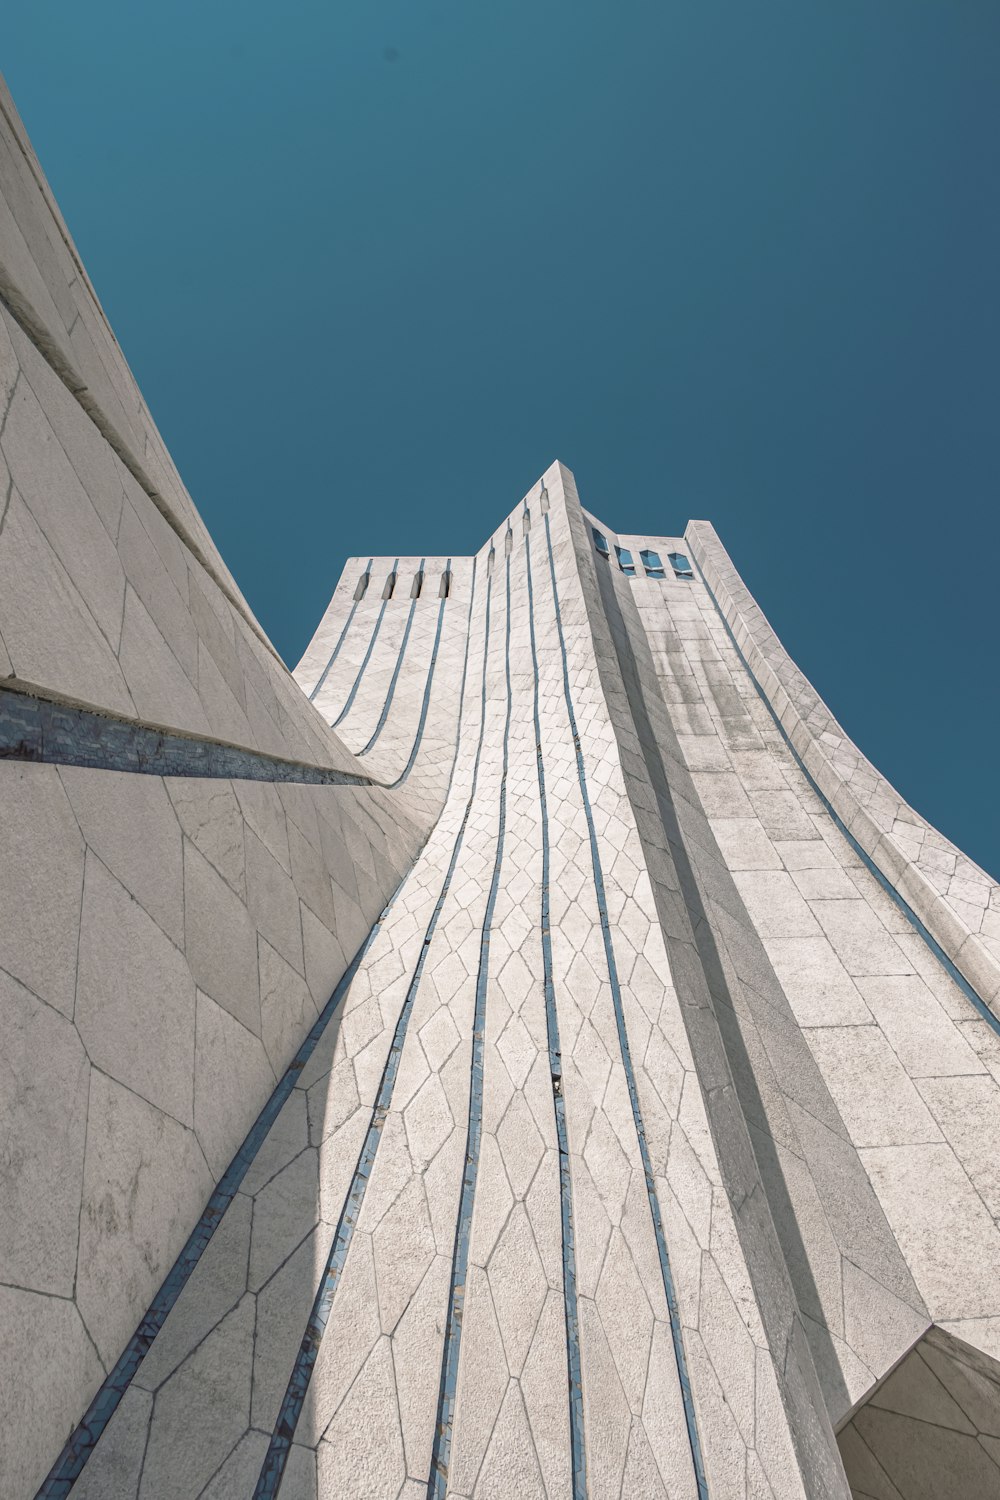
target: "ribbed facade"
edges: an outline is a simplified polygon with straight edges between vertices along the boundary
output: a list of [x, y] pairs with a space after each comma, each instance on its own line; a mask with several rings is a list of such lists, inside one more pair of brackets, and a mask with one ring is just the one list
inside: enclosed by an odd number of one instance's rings
[[620, 534], [582, 508], [570, 471], [554, 463], [474, 556], [352, 558], [294, 675], [278, 661], [209, 538], [156, 434], [5, 95], [0, 183], [8, 232], [0, 247], [0, 452], [6, 475], [0, 535], [0, 1061], [0, 1491], [77, 1500], [494, 1500], [819, 1500], [1000, 1498], [1000, 892], [867, 763], [783, 650], [706, 521], [664, 538]]

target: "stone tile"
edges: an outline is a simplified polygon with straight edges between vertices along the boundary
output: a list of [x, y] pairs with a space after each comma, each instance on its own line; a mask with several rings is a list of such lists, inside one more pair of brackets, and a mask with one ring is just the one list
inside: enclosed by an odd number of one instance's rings
[[451, 1268], [450, 1257], [438, 1254], [397, 1324], [392, 1335], [392, 1350], [407, 1468], [409, 1473], [428, 1474], [438, 1397], [438, 1383], [446, 1307], [449, 1298]]
[[193, 1133], [96, 1069], [91, 1076], [76, 1289], [77, 1303], [104, 1361], [110, 1366], [119, 1356], [194, 1225], [214, 1185]]
[[150, 723], [202, 734], [212, 734], [212, 728], [200, 698], [180, 663], [132, 587], [128, 585], [126, 589], [119, 662], [138, 717]]
[[293, 1443], [290, 1452], [280, 1491], [281, 1500], [317, 1500], [316, 1456], [314, 1451], [298, 1443]]
[[0, 1053], [4, 1083], [0, 1091], [0, 1139], [3, 1143], [0, 1183], [0, 1260], [5, 1278], [24, 1287], [69, 1298], [73, 1292], [89, 1088], [89, 1064], [73, 1024], [0, 971]]
[[93, 1064], [184, 1125], [192, 1124], [192, 1084], [195, 1056], [195, 988], [184, 955], [92, 853], [87, 858], [80, 940], [76, 1024]]
[[837, 868], [837, 862], [829, 845], [821, 839], [808, 839], [776, 840], [773, 846], [783, 862], [785, 868], [792, 872], [802, 872], [808, 870], [833, 869]]
[[594, 1304], [587, 1298], [581, 1298], [579, 1305], [582, 1360], [586, 1375], [583, 1391], [588, 1448], [588, 1484], [593, 1495], [619, 1494], [626, 1460], [630, 1422], [629, 1408]]
[[920, 1077], [980, 1073], [984, 1071], [983, 1064], [918, 975], [870, 977], [859, 979], [858, 986], [888, 1040], [911, 1076]]
[[17, 1378], [0, 1380], [0, 1467], [10, 1499], [33, 1496], [57, 1458], [64, 1438], [79, 1419], [81, 1407], [99, 1386], [105, 1374], [77, 1310], [70, 1300], [0, 1285], [0, 1341], [9, 1370], [17, 1371]]
[[247, 1267], [250, 1241], [252, 1206], [250, 1199], [239, 1192], [226, 1211], [194, 1269], [181, 1295], [174, 1304], [135, 1376], [134, 1385], [152, 1393], [159, 1388], [211, 1331], [242, 1299], [247, 1288]]
[[226, 1009], [243, 1025], [256, 1034], [260, 1033], [260, 1011], [256, 928], [245, 905], [203, 855], [187, 841], [184, 852], [185, 886], [185, 950], [196, 984]]
[[373, 1237], [380, 1310], [383, 1332], [391, 1333], [435, 1256], [435, 1244], [422, 1179], [415, 1175], [399, 1195], [379, 1225]]
[[843, 1270], [844, 1328], [845, 1340], [849, 1347], [877, 1379], [889, 1371], [927, 1330], [930, 1322], [926, 1313], [919, 1305], [912, 1305], [893, 1295], [880, 1281], [860, 1270], [849, 1260], [845, 1258]]
[[722, 818], [716, 817], [711, 819], [711, 828], [725, 863], [731, 871], [767, 869], [782, 870], [782, 861], [758, 820], [752, 817], [736, 818]]
[[[128, 715], [136, 710], [112, 648], [91, 615], [75, 585], [55, 555], [16, 489], [11, 496], [0, 538], [0, 630], [16, 674], [24, 680]], [[37, 607], [39, 598], [47, 601], [44, 610]]]
[[[943, 1338], [940, 1345], [935, 1341], [942, 1336], [934, 1332], [919, 1345], [919, 1356], [945, 1388], [969, 1422], [979, 1432], [1000, 1440], [1000, 1404], [995, 1363], [989, 1368], [989, 1373], [959, 1359], [958, 1350], [964, 1351], [968, 1347], [951, 1340], [946, 1347]], [[995, 1446], [990, 1449], [995, 1459], [998, 1453]]]
[[152, 1395], [133, 1386], [126, 1390], [100, 1441], [98, 1447], [73, 1488], [74, 1498], [81, 1495], [84, 1500], [136, 1500], [152, 1410]]
[[819, 929], [810, 908], [799, 893], [792, 878], [785, 871], [761, 870], [734, 871], [733, 877], [750, 917], [762, 938], [788, 938], [817, 936]]
[[527, 1500], [546, 1500], [546, 1495], [519, 1386], [512, 1380], [508, 1387], [474, 1493], [476, 1500], [502, 1500], [513, 1493]]
[[29, 382], [22, 378], [14, 392], [3, 428], [3, 450], [13, 481], [42, 533], [81, 593], [94, 620], [112, 648], [117, 646], [120, 629], [124, 576], [114, 544], [55, 435]]
[[345, 954], [336, 934], [326, 928], [307, 906], [302, 905], [301, 913], [306, 979], [317, 1010], [322, 1010], [332, 995], [347, 966], [349, 956]]
[[824, 936], [789, 938], [766, 938], [763, 943], [798, 1024], [802, 1027], [870, 1024], [873, 1018], [857, 986]]
[[502, 1335], [508, 1366], [512, 1375], [520, 1375], [546, 1295], [547, 1282], [534, 1240], [529, 1219], [523, 1205], [515, 1204], [487, 1267], [494, 1306]]
[[[327, 1429], [318, 1450], [318, 1474], [319, 1494], [335, 1493], [347, 1500], [366, 1500], [369, 1496], [396, 1495], [405, 1477], [405, 1466], [389, 1340], [383, 1338], [377, 1343], [364, 1368]], [[366, 1441], [358, 1443], [359, 1432], [366, 1433]]]
[[905, 1500], [852, 1422], [837, 1437], [852, 1495], [863, 1496], [867, 1500]]
[[198, 655], [196, 627], [186, 598], [182, 598], [176, 583], [162, 562], [133, 505], [127, 499], [123, 506], [118, 537], [119, 556], [129, 582], [192, 683], [197, 684]]
[[729, 771], [693, 771], [692, 778], [704, 811], [709, 818], [733, 818], [752, 817], [754, 810], [737, 775]]
[[180, 828], [160, 777], [67, 767], [61, 767], [59, 775], [88, 846], [176, 945], [183, 946], [183, 893]]
[[0, 929], [0, 965], [44, 1000], [69, 1017], [73, 1014], [85, 850], [79, 829], [54, 767], [8, 763], [0, 764], [0, 783], [4, 813], [0, 823], [0, 903], [4, 916]]
[[231, 783], [193, 778], [164, 778], [164, 784], [181, 827], [189, 839], [223, 877], [241, 899], [246, 902], [246, 884], [242, 813]]
[[861, 1157], [891, 1226], [935, 1321], [986, 1316], [994, 1311], [996, 1294], [992, 1266], [1000, 1252], [1000, 1234], [951, 1149], [945, 1144], [888, 1147], [862, 1151]]
[[509, 1383], [509, 1374], [502, 1341], [486, 1274], [477, 1267], [472, 1267], [468, 1278], [463, 1319], [462, 1352], [454, 1429], [453, 1459], [449, 1466], [449, 1482], [456, 1493], [471, 1495]]
[[242, 1143], [248, 1126], [264, 1106], [275, 1087], [276, 1077], [261, 1041], [200, 990], [197, 994], [197, 1010], [194, 1055], [194, 1128], [209, 1166], [216, 1178], [220, 1178]]
[[810, 1046], [854, 1144], [859, 1147], [913, 1144], [941, 1140], [941, 1131], [879, 1027], [868, 1025], [826, 1028], [813, 1026], [807, 1034]]
[[[243, 1500], [252, 1492], [268, 1449], [268, 1437], [265, 1433], [250, 1431], [243, 1436], [217, 1474], [204, 1490], [198, 1500]], [[282, 1495], [289, 1500], [283, 1483]]]
[[314, 1302], [333, 1236], [328, 1226], [321, 1226], [306, 1237], [257, 1295], [253, 1353], [253, 1374], [251, 1420], [254, 1427], [269, 1434], [277, 1423], [281, 1406]]
[[853, 976], [904, 975], [910, 973], [910, 964], [894, 940], [879, 921], [877, 916], [864, 900], [826, 900], [813, 902], [812, 910], [848, 972]]
[[316, 1007], [302, 976], [261, 936], [258, 940], [258, 951], [261, 1035], [268, 1058], [276, 1076], [280, 1077], [316, 1021]]
[[258, 1291], [312, 1231], [319, 1218], [318, 1152], [308, 1148], [296, 1157], [261, 1189], [254, 1199], [252, 1240], [250, 1248], [248, 1284], [251, 1291]]
[[923, 1077], [917, 1087], [993, 1217], [1000, 1218], [1000, 1159], [996, 1146], [1000, 1138], [1000, 1088], [991, 1076]]
[[976, 1429], [929, 1366], [921, 1357], [919, 1350], [914, 1349], [871, 1396], [866, 1405], [960, 1432], [975, 1434]]
[[550, 1290], [545, 1302], [520, 1379], [521, 1390], [547, 1494], [554, 1495], [569, 1492], [571, 1478], [568, 1402], [566, 1396], [568, 1379], [564, 1304], [561, 1294]]
[[903, 1497], [930, 1497], [946, 1494], [958, 1473], [969, 1493], [986, 1500], [1000, 1500], [1000, 1467], [993, 1463], [974, 1437], [935, 1427], [929, 1435], [925, 1424], [868, 1406], [856, 1414], [853, 1424]]
[[139, 1500], [188, 1500], [199, 1493], [226, 1459], [249, 1426], [250, 1416], [251, 1358], [254, 1323], [254, 1299], [247, 1295], [190, 1355], [159, 1392], [143, 1468]]
[[248, 828], [245, 837], [249, 909], [258, 928], [268, 941], [300, 974], [304, 974], [304, 961], [298, 897], [291, 878], [258, 838]]
[[307, 1391], [297, 1432], [299, 1442], [315, 1446], [343, 1401], [380, 1337], [378, 1305], [373, 1255], [369, 1235], [355, 1233], [333, 1306], [326, 1335], [319, 1349], [312, 1379]]

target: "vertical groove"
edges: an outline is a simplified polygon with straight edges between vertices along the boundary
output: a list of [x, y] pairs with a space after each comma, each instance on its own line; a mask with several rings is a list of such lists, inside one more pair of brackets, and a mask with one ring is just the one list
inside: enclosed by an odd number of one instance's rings
[[[347, 618], [339, 637], [318, 681], [309, 695], [309, 702], [314, 701], [325, 682], [328, 675], [338, 656], [348, 632], [360, 600], [354, 598]], [[367, 568], [366, 573], [370, 574], [374, 558], [370, 558]]]
[[[480, 727], [471, 788], [441, 889], [428, 923], [421, 949], [396, 1025], [367, 1132], [338, 1222], [330, 1251], [253, 1494], [253, 1500], [272, 1500], [277, 1495], [305, 1398], [376, 1159], [385, 1121], [389, 1112], [408, 1027], [431, 942], [452, 881], [476, 795], [486, 716], [486, 686], [489, 651], [492, 579], [487, 589], [485, 614]], [[452, 777], [459, 759], [457, 745]]]
[[568, 662], [560, 608], [549, 517], [544, 517], [555, 617], [562, 662], [564, 699], [574, 745], [578, 780], [588, 829], [594, 885], [610, 983], [617, 1030], [658, 1252], [693, 1468], [699, 1500], [707, 1500], [708, 1491], [674, 1283], [641, 1110], [624, 1013], [608, 914], [603, 874], [569, 679]]
[[[396, 662], [388, 688], [386, 698], [377, 724], [368, 742], [358, 754], [364, 756], [370, 751], [378, 739], [386, 722], [391, 706], [395, 690], [404, 660], [418, 598], [414, 596], [411, 600], [406, 623]], [[438, 633], [440, 633], [440, 621], [444, 600], [439, 609]], [[423, 572], [425, 559], [421, 558], [419, 572]], [[433, 670], [433, 657], [430, 669]]]
[[[337, 718], [332, 723], [330, 727], [338, 727], [351, 709], [361, 682], [370, 660], [378, 635], [388, 600], [383, 598], [369, 644], [347, 699]], [[398, 566], [398, 557], [393, 566], [393, 574]]]
[[212, 1194], [202, 1214], [126, 1348], [95, 1395], [81, 1421], [71, 1433], [58, 1459], [36, 1494], [35, 1500], [64, 1500], [87, 1463], [145, 1357], [199, 1261], [314, 1050], [341, 1003], [409, 875], [404, 876], [277, 1085]]
[[[438, 653], [444, 616], [444, 607], [451, 595], [446, 595], [441, 599], [434, 643], [421, 708], [416, 734], [407, 762], [399, 776], [395, 781], [389, 784], [389, 789], [394, 789], [406, 781], [414, 765], [422, 740], [429, 708], [430, 695]], [[470, 589], [470, 597], [467, 622], [467, 641], [465, 659], [467, 667], [468, 651], [468, 642], [471, 630], [472, 612], [476, 577], [477, 559], [474, 557]], [[463, 674], [461, 698], [464, 702], [465, 668]], [[450, 568], [451, 558], [448, 562]]]
[[698, 575], [718, 615], [726, 634], [751, 682], [808, 785], [820, 801], [836, 827], [876, 880], [915, 929], [944, 970], [995, 1033], [1000, 1034], [1000, 1019], [989, 1007], [904, 898], [863, 847], [839, 815], [806, 766], [744, 654], [696, 557]]
[[506, 559], [505, 673], [506, 709], [499, 802], [497, 843], [492, 878], [483, 921], [476, 988], [472, 1043], [469, 1118], [464, 1170], [457, 1222], [440, 1379], [439, 1396], [427, 1492], [428, 1500], [444, 1500], [447, 1491], [460, 1354], [465, 1293], [482, 1130], [482, 1106], [487, 995], [491, 930], [502, 868], [505, 835], [507, 779], [512, 696], [510, 662], [510, 555]]
[[525, 537], [525, 548], [530, 638], [533, 674], [533, 713], [542, 846], [541, 937], [548, 1048], [559, 1159], [562, 1238], [562, 1260], [569, 1396], [570, 1435], [573, 1500], [586, 1500], [587, 1490], [584, 1421], [571, 1174], [563, 1081], [561, 1049], [553, 977], [549, 881], [550, 853], [547, 804], [539, 708], [539, 673], [535, 627], [530, 545], [530, 536]]

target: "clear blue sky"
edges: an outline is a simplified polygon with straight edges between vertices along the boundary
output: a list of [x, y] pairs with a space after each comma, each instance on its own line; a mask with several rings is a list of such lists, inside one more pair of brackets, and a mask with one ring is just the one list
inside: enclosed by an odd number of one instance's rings
[[471, 551], [555, 456], [574, 468], [585, 503], [623, 531], [677, 532], [691, 516], [711, 518], [785, 643], [861, 746], [913, 804], [994, 873], [1000, 873], [997, 743], [998, 414], [1000, 410], [1000, 9], [995, 0], [501, 0], [349, 0], [67, 4], [36, 0], [5, 14], [2, 68], [122, 345], [194, 498], [272, 640], [294, 664], [349, 553]]

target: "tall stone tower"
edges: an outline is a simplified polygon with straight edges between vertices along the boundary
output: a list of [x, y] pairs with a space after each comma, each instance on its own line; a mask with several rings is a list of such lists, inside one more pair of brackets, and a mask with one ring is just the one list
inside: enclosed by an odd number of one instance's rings
[[569, 470], [554, 463], [474, 557], [351, 558], [293, 679], [276, 656], [207, 534], [142, 402], [6, 94], [0, 106], [0, 1494], [90, 1500], [489, 1500], [512, 1496], [554, 1500], [939, 1500], [1000, 1494], [1000, 895], [997, 885], [914, 812], [860, 754], [786, 654], [706, 521], [674, 537], [625, 536], [582, 508]]

